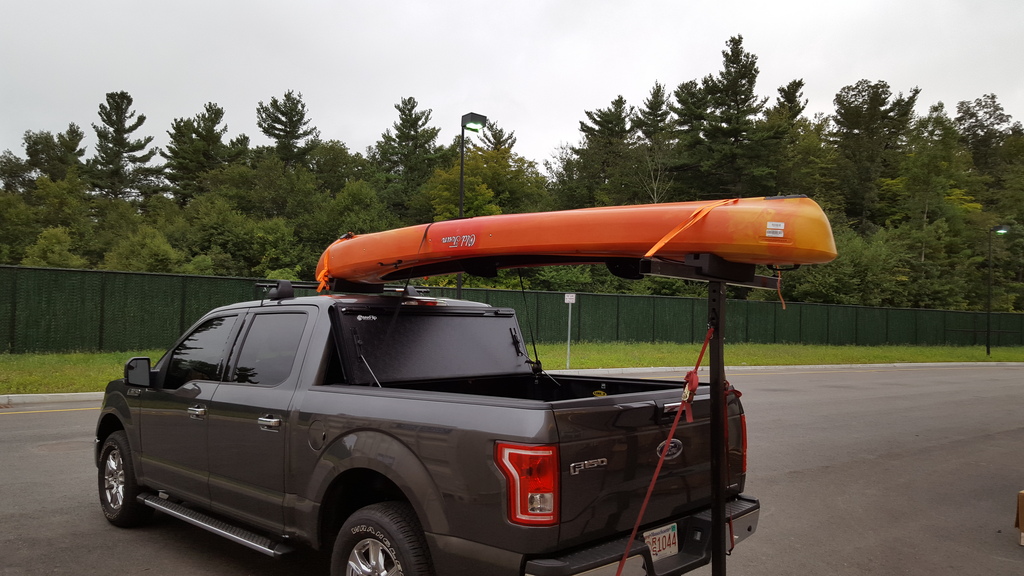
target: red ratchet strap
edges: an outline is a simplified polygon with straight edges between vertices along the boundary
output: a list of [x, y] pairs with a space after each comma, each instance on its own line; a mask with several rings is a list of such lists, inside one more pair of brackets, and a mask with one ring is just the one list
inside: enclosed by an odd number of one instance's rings
[[667, 454], [681, 417], [682, 413], [686, 412], [688, 424], [693, 421], [692, 412], [692, 400], [698, 385], [698, 377], [697, 372], [714, 332], [714, 328], [709, 328], [704, 342], [694, 369], [686, 374], [685, 381], [680, 408], [677, 412], [670, 429], [661, 454], [635, 524], [626, 545], [625, 551], [618, 565], [615, 576], [621, 576], [632, 544], [635, 539]]
[[728, 199], [712, 202], [694, 211], [688, 218], [667, 234], [646, 253], [644, 258], [650, 258], [666, 244], [679, 234], [695, 224], [705, 217], [710, 211], [717, 207], [738, 202], [738, 199]]

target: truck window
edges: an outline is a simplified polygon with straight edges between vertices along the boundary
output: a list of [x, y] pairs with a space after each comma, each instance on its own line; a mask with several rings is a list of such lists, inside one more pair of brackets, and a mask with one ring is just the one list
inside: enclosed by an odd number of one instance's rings
[[274, 386], [283, 382], [290, 374], [295, 360], [300, 340], [304, 330], [307, 316], [303, 313], [269, 313], [256, 315], [252, 321], [243, 341], [232, 381], [238, 383]]
[[224, 363], [228, 341], [237, 318], [236, 316], [225, 316], [208, 319], [185, 338], [172, 352], [167, 374], [163, 384], [164, 389], [175, 389], [192, 380], [218, 381], [222, 379]]
[[447, 313], [443, 310], [407, 307], [396, 314], [387, 310], [362, 312], [357, 310], [345, 311], [343, 318], [343, 336], [347, 338], [352, 356], [349, 378], [352, 384], [369, 384], [445, 378], [476, 377], [490, 375], [529, 374], [531, 370], [517, 345], [518, 327], [514, 317], [489, 311], [469, 314]]

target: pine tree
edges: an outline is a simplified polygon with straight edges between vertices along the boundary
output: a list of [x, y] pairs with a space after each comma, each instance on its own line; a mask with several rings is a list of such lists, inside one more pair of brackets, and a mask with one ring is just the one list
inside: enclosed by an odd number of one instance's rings
[[111, 198], [124, 199], [149, 196], [158, 190], [160, 169], [147, 165], [158, 152], [156, 148], [147, 150], [154, 137], [150, 136], [132, 140], [132, 134], [145, 123], [146, 116], [132, 111], [133, 98], [125, 91], [107, 93], [106, 102], [99, 105], [99, 114], [102, 125], [92, 124], [97, 137], [96, 152], [94, 157], [87, 162], [87, 169], [90, 182], [96, 190]]
[[857, 84], [845, 87], [835, 97], [836, 112], [833, 118], [835, 127], [832, 136], [843, 160], [838, 179], [843, 185], [847, 216], [864, 232], [885, 221], [877, 213], [880, 192], [879, 185], [882, 178], [895, 178], [907, 132], [913, 117], [913, 110], [920, 90], [915, 87], [906, 97], [901, 93], [894, 97], [888, 84], [883, 81], [873, 83], [862, 79]]
[[760, 177], [765, 175], [764, 167], [759, 162], [765, 151], [764, 141], [756, 135], [757, 119], [764, 111], [767, 98], [758, 97], [755, 92], [756, 82], [759, 72], [756, 56], [745, 51], [742, 45], [742, 36], [736, 36], [727, 41], [728, 49], [723, 51], [723, 70], [716, 76], [707, 76], [703, 81], [704, 90], [709, 96], [711, 116], [705, 134], [709, 154], [705, 159], [704, 173], [711, 178], [714, 188], [708, 191], [713, 195], [741, 197], [760, 194], [764, 189]]
[[990, 174], [996, 169], [999, 148], [1014, 131], [1021, 132], [1021, 124], [1012, 122], [1012, 117], [1004, 111], [995, 94], [987, 94], [971, 102], [962, 101], [957, 104], [957, 114], [955, 122], [964, 143], [970, 151], [975, 166], [984, 173]]
[[612, 101], [609, 107], [585, 112], [588, 121], [580, 121], [579, 126], [583, 139], [581, 145], [572, 149], [580, 161], [579, 174], [588, 197], [583, 207], [634, 203], [638, 201], [638, 195], [633, 182], [633, 160], [631, 152], [635, 132], [632, 126], [634, 108], [627, 105], [626, 100], [620, 95]]
[[84, 165], [82, 158], [85, 153], [85, 148], [80, 146], [86, 135], [77, 124], [70, 123], [66, 131], [59, 133], [55, 136], [49, 132], [26, 132], [23, 139], [26, 152], [28, 165], [40, 175], [54, 181], [63, 180], [71, 169], [80, 170]]
[[656, 82], [643, 106], [632, 119], [632, 126], [635, 132], [642, 136], [642, 140], [637, 148], [636, 163], [637, 179], [645, 194], [643, 201], [657, 203], [667, 201], [674, 181], [669, 170], [673, 140], [672, 113], [669, 107], [669, 99], [664, 85]]
[[198, 195], [207, 191], [207, 185], [202, 176], [210, 171], [223, 166], [237, 159], [240, 153], [239, 149], [224, 143], [223, 138], [227, 131], [227, 126], [221, 126], [225, 111], [215, 103], [210, 102], [205, 105], [204, 111], [191, 118], [177, 118], [172, 123], [172, 129], [167, 132], [170, 139], [165, 151], [159, 152], [166, 161], [164, 168], [166, 176], [173, 186], [171, 192], [180, 205], [184, 206]]
[[488, 120], [480, 136], [483, 143], [483, 147], [488, 150], [495, 151], [503, 149], [511, 150], [517, 141], [514, 130], [507, 132], [492, 121]]
[[674, 92], [675, 102], [671, 107], [676, 116], [678, 136], [674, 171], [679, 172], [687, 199], [755, 196], [769, 194], [773, 189], [775, 178], [768, 158], [778, 136], [764, 131], [763, 118], [767, 98], [757, 96], [755, 89], [759, 71], [757, 57], [744, 49], [742, 35], [727, 40], [727, 49], [722, 51], [723, 69], [716, 75], [705, 76], [699, 83], [695, 80], [680, 84]]
[[418, 209], [411, 205], [420, 188], [448, 158], [445, 149], [438, 146], [437, 141], [440, 129], [429, 126], [432, 110], [417, 110], [418, 103], [412, 96], [403, 99], [395, 106], [400, 118], [382, 134], [381, 138], [369, 152], [370, 160], [383, 175], [384, 181], [382, 198], [392, 211], [404, 221], [411, 222], [429, 221], [431, 208]]
[[287, 167], [305, 165], [308, 155], [317, 145], [320, 131], [310, 124], [307, 108], [302, 99], [302, 94], [288, 90], [280, 101], [274, 96], [267, 105], [260, 101], [257, 107], [257, 126], [267, 137], [275, 141], [277, 154]]

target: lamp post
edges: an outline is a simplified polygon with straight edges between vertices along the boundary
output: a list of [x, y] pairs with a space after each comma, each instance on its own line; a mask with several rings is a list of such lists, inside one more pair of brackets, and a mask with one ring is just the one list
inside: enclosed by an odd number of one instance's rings
[[990, 228], [988, 236], [988, 275], [987, 298], [986, 329], [986, 355], [990, 357], [991, 351], [991, 325], [992, 303], [993, 265], [993, 257], [992, 240], [993, 234], [1003, 235], [1009, 232], [1009, 227], [1005, 225], [998, 225]]
[[[471, 112], [462, 116], [461, 123], [460, 152], [459, 204], [458, 218], [464, 218], [464, 177], [465, 155], [465, 131], [468, 129], [474, 132], [479, 132], [486, 125], [487, 118], [483, 115]], [[462, 275], [460, 272], [457, 276], [457, 298], [461, 300], [462, 294]]]

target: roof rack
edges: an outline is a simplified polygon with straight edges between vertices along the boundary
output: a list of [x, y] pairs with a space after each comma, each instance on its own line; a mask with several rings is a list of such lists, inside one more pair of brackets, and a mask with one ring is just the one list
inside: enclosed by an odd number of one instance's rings
[[[317, 290], [321, 284], [313, 282], [282, 280], [256, 282], [255, 286], [263, 289], [267, 300], [275, 301], [291, 298], [295, 296], [294, 290], [297, 288], [302, 289]], [[400, 293], [406, 296], [423, 296], [429, 294], [429, 289], [416, 287], [411, 285], [400, 286], [396, 285], [353, 285], [349, 287], [357, 286], [363, 288], [359, 290], [353, 290], [349, 292], [368, 293]], [[332, 291], [338, 291], [336, 288], [332, 287]], [[372, 290], [366, 290], [368, 286]]]

